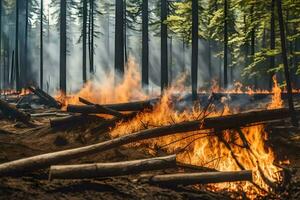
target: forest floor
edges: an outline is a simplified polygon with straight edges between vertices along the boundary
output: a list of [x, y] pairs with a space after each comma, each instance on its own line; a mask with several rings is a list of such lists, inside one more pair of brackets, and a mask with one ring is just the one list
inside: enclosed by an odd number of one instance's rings
[[[127, 176], [111, 178], [88, 179], [76, 180], [48, 180], [48, 170], [40, 170], [40, 171], [29, 174], [21, 178], [0, 178], [0, 199], [62, 199], [173, 199], [233, 199], [244, 195], [229, 193], [225, 191], [213, 192], [203, 189], [191, 187], [164, 188], [143, 183], [137, 182], [137, 176]], [[90, 130], [97, 125], [92, 123], [76, 125], [62, 129], [54, 129], [49, 126], [49, 117], [38, 117], [34, 119], [40, 126], [36, 128], [29, 128], [21, 124], [3, 119], [0, 120], [0, 125], [1, 129], [6, 131], [0, 131], [0, 163], [1, 163], [40, 154], [78, 147], [103, 141], [108, 140], [110, 135], [106, 134], [96, 135]], [[286, 158], [291, 161], [290, 167], [297, 169], [300, 165], [300, 129], [290, 127], [287, 119], [286, 125], [278, 127], [267, 127], [270, 136], [269, 140], [270, 146], [274, 146], [276, 156]], [[121, 147], [97, 154], [72, 160], [67, 164], [76, 163], [111, 162], [139, 159], [151, 157], [143, 148]], [[297, 179], [300, 179], [300, 173], [296, 173], [294, 177], [293, 187], [288, 189], [282, 197], [285, 199], [300, 199], [300, 184]], [[51, 109], [36, 109], [35, 113], [47, 112], [51, 111]], [[178, 171], [178, 169], [171, 169], [167, 172], [174, 171]], [[158, 156], [164, 155], [164, 153], [160, 152]]]

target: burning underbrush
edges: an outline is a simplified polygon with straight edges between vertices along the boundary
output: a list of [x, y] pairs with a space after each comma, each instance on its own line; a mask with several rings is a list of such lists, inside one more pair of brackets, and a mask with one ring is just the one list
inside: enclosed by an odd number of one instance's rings
[[[221, 171], [253, 170], [253, 182], [242, 182], [215, 184], [208, 185], [207, 188], [214, 191], [224, 190], [235, 191], [245, 191], [249, 197], [253, 198], [259, 195], [265, 195], [274, 189], [274, 185], [279, 184], [282, 180], [281, 169], [274, 164], [275, 160], [275, 155], [271, 148], [265, 143], [268, 139], [268, 135], [263, 125], [256, 125], [247, 127], [228, 130], [219, 130], [215, 129], [194, 131], [185, 133], [178, 132], [177, 134], [146, 140], [129, 145], [139, 147], [154, 155], [162, 151], [169, 153], [176, 153], [178, 162], [209, 168]], [[183, 86], [184, 78], [183, 78], [167, 90], [151, 110], [146, 110], [137, 114], [134, 118], [124, 121], [120, 121], [110, 132], [111, 137], [115, 138], [143, 130], [174, 124], [186, 121], [200, 120], [200, 124], [205, 118], [232, 114], [239, 112], [239, 108], [230, 106], [226, 104], [226, 97], [222, 98], [222, 107], [216, 106], [214, 100], [214, 96], [212, 93], [207, 102], [203, 103], [189, 104], [179, 104], [186, 98], [188, 89]], [[66, 97], [64, 96], [57, 97], [66, 105], [71, 104], [80, 104], [77, 97], [82, 97], [94, 103], [100, 104], [117, 103], [154, 98], [158, 98], [158, 92], [152, 92], [151, 95], [144, 93], [140, 85], [140, 77], [136, 66], [132, 60], [131, 60], [123, 82], [115, 86], [113, 77], [109, 76], [100, 83], [92, 82], [87, 83], [77, 94]], [[220, 92], [229, 94], [232, 93], [246, 94], [250, 95], [263, 93], [272, 94], [272, 100], [267, 106], [268, 109], [282, 108], [283, 104], [281, 97], [282, 92], [274, 76], [274, 87], [272, 92], [260, 90], [256, 91], [249, 89], [243, 90], [241, 84], [237, 83], [235, 89], [229, 90], [222, 90], [214, 86], [212, 90], [215, 93]]]

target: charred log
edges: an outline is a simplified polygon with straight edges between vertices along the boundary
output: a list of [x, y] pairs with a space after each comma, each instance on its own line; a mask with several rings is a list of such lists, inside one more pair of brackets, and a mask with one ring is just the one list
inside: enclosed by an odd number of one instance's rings
[[[289, 118], [291, 113], [290, 113], [289, 109], [285, 108], [284, 108], [279, 109], [265, 110], [260, 111], [256, 111], [241, 113], [216, 117], [212, 117], [204, 119], [203, 127], [207, 128], [218, 129], [227, 129], [246, 126], [247, 125], [260, 122]], [[299, 111], [295, 111], [296, 114], [300, 114], [300, 112]]]
[[105, 120], [104, 119], [99, 117], [83, 115], [71, 115], [73, 116], [69, 116], [53, 119], [50, 120], [50, 124], [52, 128], [65, 127], [67, 127], [73, 125], [81, 125], [82, 123], [86, 123], [93, 120], [94, 121], [95, 119], [101, 121]]
[[7, 118], [11, 118], [18, 121], [22, 122], [26, 124], [31, 124], [29, 120], [30, 120], [30, 115], [27, 114], [19, 110], [12, 105], [0, 99], [0, 109], [5, 117]]
[[123, 117], [123, 114], [117, 111], [107, 107], [99, 105], [100, 104], [95, 104], [91, 102], [90, 102], [87, 100], [80, 97], [79, 96], [79, 100], [82, 104], [83, 103], [87, 105], [92, 105], [96, 107], [100, 112], [101, 110], [101, 113], [115, 116], [116, 117], [121, 117], [119, 118]]
[[32, 87], [28, 87], [29, 90], [40, 98], [44, 104], [49, 106], [52, 107], [59, 109], [63, 106], [58, 102], [51, 96], [45, 92], [41, 89]]
[[159, 175], [155, 175], [149, 178], [149, 182], [153, 184], [162, 185], [174, 186], [177, 185], [189, 185], [200, 184], [219, 183], [226, 182], [247, 181], [252, 181], [252, 171], [244, 170], [243, 171], [221, 172], [215, 172], [193, 173], [187, 173], [173, 174]]
[[[154, 100], [140, 101], [132, 102], [116, 104], [111, 104], [101, 105], [104, 107], [117, 111], [142, 111], [148, 109], [152, 109], [157, 99], [152, 99]], [[76, 113], [95, 114], [99, 114], [103, 113], [103, 110], [94, 105], [68, 105], [67, 107], [67, 111], [70, 112]]]

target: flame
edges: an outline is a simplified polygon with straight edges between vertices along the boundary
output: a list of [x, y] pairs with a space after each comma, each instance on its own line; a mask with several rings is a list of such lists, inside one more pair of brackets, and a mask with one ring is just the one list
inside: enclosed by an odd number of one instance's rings
[[[248, 182], [227, 183], [210, 185], [212, 190], [228, 190], [235, 191], [241, 189], [246, 192], [250, 198], [254, 198], [258, 195], [263, 195], [266, 191], [270, 190], [269, 186], [265, 183], [262, 174], [272, 181], [279, 181], [281, 177], [277, 172], [281, 170], [273, 164], [275, 156], [271, 148], [266, 145], [266, 141], [268, 137], [263, 125], [255, 125], [257, 126], [246, 127], [241, 129], [249, 148], [243, 148], [245, 141], [240, 137], [239, 132], [227, 130], [217, 134], [213, 129], [209, 132], [198, 131], [186, 133], [180, 133], [155, 139], [147, 140], [137, 143], [131, 145], [136, 146], [140, 146], [150, 153], [154, 154], [159, 150], [163, 150], [169, 153], [179, 152], [178, 160], [181, 162], [201, 166], [210, 167], [222, 171], [228, 171], [241, 170], [241, 166], [246, 169], [253, 170], [254, 182], [256, 186]], [[117, 137], [139, 131], [144, 129], [162, 126], [180, 122], [199, 119], [206, 114], [203, 107], [194, 107], [190, 110], [186, 109], [180, 112], [173, 107], [173, 102], [180, 101], [182, 95], [177, 95], [174, 101], [174, 93], [183, 95], [187, 88], [184, 88], [185, 76], [181, 76], [181, 78], [168, 89], [161, 98], [159, 103], [150, 111], [140, 113], [132, 120], [125, 122], [120, 122], [110, 133], [111, 137]], [[99, 104], [113, 103], [147, 99], [153, 96], [144, 93], [141, 86], [140, 74], [133, 59], [130, 59], [125, 74], [124, 80], [118, 85], [114, 85], [114, 78], [111, 74], [106, 77], [100, 82], [89, 82], [76, 94], [67, 97], [63, 97], [65, 104], [78, 104], [78, 97], [82, 97]], [[259, 90], [254, 90], [249, 87], [244, 89], [241, 83], [235, 83], [234, 88], [227, 90], [219, 88], [216, 82], [212, 87], [212, 92], [239, 93], [246, 93], [250, 95], [257, 93], [270, 93], [269, 91]], [[274, 84], [272, 102], [268, 105], [268, 109], [270, 109], [282, 107], [281, 91], [277, 82], [276, 77], [273, 77]], [[208, 115], [210, 117], [234, 113], [238, 111], [225, 105], [224, 110], [219, 111], [213, 105]], [[220, 141], [220, 134], [224, 140]]]
[[92, 102], [100, 104], [114, 103], [118, 103], [131, 101], [136, 100], [146, 100], [149, 96], [144, 93], [141, 87], [141, 80], [137, 65], [133, 58], [130, 58], [127, 65], [124, 76], [123, 81], [119, 84], [116, 85], [115, 82], [114, 75], [111, 73], [106, 76], [101, 77], [101, 81], [88, 81], [83, 87], [80, 91], [73, 95], [67, 96], [60, 92], [58, 92], [55, 96], [56, 99], [63, 103], [63, 105], [74, 104], [79, 104], [78, 96], [89, 100]]
[[283, 106], [283, 101], [281, 97], [282, 90], [281, 89], [279, 86], [275, 75], [272, 77], [274, 85], [272, 89], [273, 94], [272, 98], [272, 102], [268, 105], [268, 109], [270, 109], [279, 108]]

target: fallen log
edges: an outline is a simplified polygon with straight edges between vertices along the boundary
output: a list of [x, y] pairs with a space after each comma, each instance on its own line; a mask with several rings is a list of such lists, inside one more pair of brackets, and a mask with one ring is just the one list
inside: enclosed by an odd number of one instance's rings
[[242, 170], [244, 171], [214, 172], [192, 173], [167, 174], [163, 175], [156, 175], [152, 176], [148, 179], [149, 183], [160, 185], [174, 186], [177, 185], [187, 185], [202, 184], [219, 183], [226, 182], [247, 181], [252, 181], [252, 171], [248, 170]]
[[145, 171], [157, 170], [168, 169], [166, 168], [176, 167], [176, 155], [172, 155], [170, 156], [160, 157], [130, 161], [107, 163], [82, 164], [80, 165], [63, 165], [51, 166], [49, 174], [49, 180], [56, 179], [77, 179], [88, 178], [107, 177], [128, 175], [135, 174]]
[[72, 116], [61, 117], [53, 119], [50, 119], [50, 126], [53, 128], [63, 127], [67, 127], [71, 125], [82, 125], [84, 123], [88, 122], [90, 120], [105, 120], [102, 118], [93, 116], [81, 115], [70, 115]]
[[[117, 111], [142, 111], [146, 109], [152, 109], [154, 104], [159, 100], [157, 99], [151, 99], [153, 100], [140, 101], [124, 103], [114, 104], [106, 104], [101, 106]], [[69, 104], [67, 107], [67, 111], [70, 112], [76, 113], [93, 114], [100, 114], [104, 111], [101, 109], [97, 108], [97, 106], [93, 105], [75, 105]]]
[[99, 134], [104, 133], [115, 127], [120, 121], [125, 122], [130, 120], [137, 116], [138, 112], [131, 112], [133, 113], [123, 114], [122, 118], [116, 117], [110, 118], [112, 119], [107, 119], [102, 122], [96, 127], [92, 129], [92, 132], [95, 133]]
[[0, 99], [0, 109], [5, 117], [7, 118], [11, 118], [24, 123], [27, 124], [32, 124], [29, 121], [31, 116], [19, 110], [12, 105]]
[[159, 137], [178, 133], [187, 132], [200, 129], [200, 121], [193, 121], [191, 122], [184, 122], [177, 124], [156, 128], [152, 129], [142, 130], [142, 131], [123, 136], [107, 141], [96, 144], [78, 148], [39, 155], [31, 157], [0, 164], [0, 177], [5, 176], [19, 176], [26, 172], [29, 172], [49, 167], [49, 166], [68, 161], [69, 160], [84, 156], [93, 154], [108, 150], [123, 145], [135, 142], [146, 139], [156, 138]]
[[60, 103], [57, 101], [51, 96], [39, 88], [35, 88], [30, 86], [31, 87], [28, 87], [29, 90], [40, 98], [44, 104], [49, 106], [52, 107], [59, 109], [62, 107], [61, 103]]
[[104, 106], [98, 105], [100, 104], [95, 104], [91, 102], [90, 102], [87, 100], [80, 97], [79, 96], [79, 100], [82, 104], [83, 103], [87, 105], [92, 105], [96, 107], [101, 113], [115, 116], [116, 117], [121, 117], [119, 118], [123, 117], [123, 114], [119, 112]]
[[[261, 116], [266, 116], [265, 114], [261, 114], [260, 112], [264, 113], [266, 111], [255, 111], [255, 120], [246, 120], [242, 119], [234, 117], [234, 125], [230, 116], [223, 116], [229, 119], [225, 125], [220, 126], [214, 119], [224, 118], [223, 117], [215, 118], [211, 118], [210, 121], [206, 121], [206, 126], [202, 126], [203, 124], [203, 120], [199, 120], [184, 122], [166, 126], [150, 129], [144, 130], [107, 141], [100, 143], [83, 147], [67, 150], [44, 154], [5, 163], [0, 165], [0, 176], [9, 176], [20, 175], [20, 173], [27, 172], [49, 167], [49, 166], [87, 155], [100, 152], [124, 145], [142, 140], [155, 138], [168, 135], [181, 133], [199, 130], [203, 129], [220, 128], [226, 128], [235, 127], [241, 125], [245, 125], [248, 123], [252, 123], [267, 120]], [[277, 109], [275, 110], [270, 110], [272, 114], [276, 114], [276, 118], [280, 119], [281, 118], [289, 117], [289, 111], [286, 115], [286, 109]], [[273, 121], [274, 117], [269, 116], [268, 119]], [[250, 114], [245, 113], [241, 116], [247, 116]], [[285, 114], [280, 113], [284, 111]], [[240, 122], [244, 120], [243, 124]], [[253, 111], [251, 115], [252, 117]], [[247, 117], [243, 117], [247, 119]], [[210, 122], [214, 122], [213, 124]]]
[[[247, 125], [260, 122], [264, 122], [274, 120], [288, 118], [290, 117], [290, 113], [289, 109], [285, 108], [284, 108], [279, 109], [266, 110], [247, 112], [229, 115], [215, 117], [205, 118], [203, 122], [203, 127], [209, 129], [227, 129], [246, 126]], [[296, 109], [295, 114], [299, 115], [300, 111]]]

